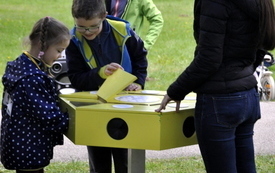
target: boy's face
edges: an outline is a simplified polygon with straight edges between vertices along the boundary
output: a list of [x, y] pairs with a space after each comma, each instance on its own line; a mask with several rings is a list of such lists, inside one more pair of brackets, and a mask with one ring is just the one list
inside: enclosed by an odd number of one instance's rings
[[92, 40], [98, 35], [99, 35], [102, 29], [102, 23], [105, 18], [96, 18], [87, 20], [84, 18], [74, 18], [75, 22], [76, 31], [77, 31], [84, 37], [88, 40]]

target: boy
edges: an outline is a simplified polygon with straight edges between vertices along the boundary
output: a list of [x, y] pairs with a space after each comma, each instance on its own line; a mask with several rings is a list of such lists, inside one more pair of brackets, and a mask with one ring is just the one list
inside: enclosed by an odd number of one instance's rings
[[[73, 87], [81, 91], [85, 91], [98, 90], [99, 88], [108, 76], [113, 74], [114, 71], [120, 68], [136, 76], [137, 80], [126, 88], [126, 90], [133, 91], [143, 89], [147, 73], [147, 60], [146, 58], [147, 52], [144, 48], [144, 43], [135, 33], [130, 27], [128, 22], [118, 18], [107, 16], [104, 0], [74, 0], [72, 7], [72, 15], [75, 22], [75, 27], [71, 30], [72, 38], [70, 44], [66, 50], [66, 57], [68, 68], [68, 76]], [[111, 173], [112, 156], [114, 161], [116, 173], [127, 173], [127, 149], [87, 146], [88, 150], [90, 167], [90, 172], [105, 173]]]

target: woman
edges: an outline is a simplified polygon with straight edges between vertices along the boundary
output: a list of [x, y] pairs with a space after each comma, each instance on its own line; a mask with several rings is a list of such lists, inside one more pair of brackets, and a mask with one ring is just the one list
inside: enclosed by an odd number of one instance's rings
[[197, 101], [195, 109], [195, 126], [200, 149], [207, 172], [214, 173], [256, 173], [254, 157], [253, 136], [253, 130], [255, 122], [260, 118], [259, 96], [256, 90], [257, 83], [253, 73], [258, 62], [261, 62], [266, 50], [273, 50], [275, 45], [274, 16], [274, 8], [271, 0], [245, 0], [241, 1], [237, 0], [195, 0], [194, 9], [194, 36], [196, 41], [195, 58], [187, 68], [169, 88], [160, 106], [155, 112], [159, 112], [164, 109], [168, 102], [172, 100], [176, 101], [178, 111], [180, 102], [186, 95], [192, 91], [197, 92]]

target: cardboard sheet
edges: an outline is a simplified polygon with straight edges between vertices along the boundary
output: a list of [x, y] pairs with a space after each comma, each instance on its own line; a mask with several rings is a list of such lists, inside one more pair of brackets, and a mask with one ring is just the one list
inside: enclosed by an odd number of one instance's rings
[[107, 78], [103, 84], [99, 89], [97, 93], [98, 97], [104, 101], [109, 102], [107, 101], [115, 95], [119, 93], [123, 90], [130, 84], [134, 82], [137, 78], [137, 77], [123, 70], [119, 69]]

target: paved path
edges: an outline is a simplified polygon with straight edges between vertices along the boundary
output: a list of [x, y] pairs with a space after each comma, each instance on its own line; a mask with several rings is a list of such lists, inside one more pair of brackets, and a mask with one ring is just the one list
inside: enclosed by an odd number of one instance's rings
[[[275, 154], [275, 102], [261, 102], [262, 118], [256, 123], [254, 131], [255, 131], [254, 140], [255, 150], [256, 154]], [[55, 147], [54, 156], [53, 161], [76, 161], [78, 160], [87, 161], [87, 155], [86, 146], [75, 145], [69, 140], [65, 137], [65, 145]], [[189, 146], [159, 151], [146, 150], [146, 159], [155, 158], [171, 158], [188, 156], [192, 156], [201, 155], [199, 150], [198, 145]]]

